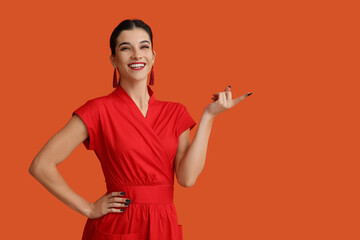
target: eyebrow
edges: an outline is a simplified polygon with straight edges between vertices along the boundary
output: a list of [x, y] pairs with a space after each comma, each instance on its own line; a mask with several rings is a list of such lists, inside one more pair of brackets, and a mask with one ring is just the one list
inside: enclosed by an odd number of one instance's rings
[[[120, 43], [118, 47], [123, 46], [121, 45], [127, 44], [132, 45], [128, 42], [124, 42]], [[146, 40], [144, 40], [140, 42], [141, 43], [139, 44], [144, 43], [146, 42], [150, 44], [150, 42]]]

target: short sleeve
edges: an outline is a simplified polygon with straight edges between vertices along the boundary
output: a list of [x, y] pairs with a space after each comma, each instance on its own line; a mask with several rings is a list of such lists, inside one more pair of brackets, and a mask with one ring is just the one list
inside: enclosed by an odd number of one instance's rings
[[196, 124], [196, 123], [191, 116], [187, 110], [187, 109], [183, 104], [179, 103], [179, 111], [177, 116], [178, 116], [176, 124], [176, 134], [178, 138], [183, 132], [189, 128], [190, 128], [190, 131]]
[[73, 111], [72, 115], [77, 114], [82, 120], [86, 126], [87, 129], [89, 134], [88, 138], [83, 141], [84, 146], [89, 150], [94, 150], [95, 148], [96, 143], [96, 139], [98, 135], [99, 123], [99, 111], [95, 101], [92, 99], [90, 100], [89, 100], [85, 103], [75, 110]]

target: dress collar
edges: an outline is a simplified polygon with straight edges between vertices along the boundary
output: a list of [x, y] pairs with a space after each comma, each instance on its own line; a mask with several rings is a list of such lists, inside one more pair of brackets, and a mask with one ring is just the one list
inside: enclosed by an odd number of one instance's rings
[[133, 100], [121, 86], [120, 84], [112, 93], [116, 96], [120, 98], [121, 102], [127, 104], [131, 111], [143, 120], [148, 121], [152, 118], [153, 112], [153, 105], [155, 100], [153, 90], [147, 85], [148, 92], [150, 96], [150, 98], [148, 102], [148, 107], [147, 112], [145, 117]]

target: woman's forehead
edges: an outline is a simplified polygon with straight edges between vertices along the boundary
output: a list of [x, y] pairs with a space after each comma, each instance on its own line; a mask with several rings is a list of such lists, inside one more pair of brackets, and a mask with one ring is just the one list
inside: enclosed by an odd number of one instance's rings
[[119, 44], [122, 42], [138, 43], [142, 42], [143, 40], [147, 40], [150, 44], [150, 39], [148, 33], [144, 30], [140, 28], [134, 28], [136, 29], [127, 30], [123, 30], [119, 35], [117, 39], [117, 43]]

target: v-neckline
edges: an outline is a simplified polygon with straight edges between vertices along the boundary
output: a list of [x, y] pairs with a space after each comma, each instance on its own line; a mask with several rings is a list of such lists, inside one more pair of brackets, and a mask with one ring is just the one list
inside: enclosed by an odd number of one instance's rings
[[137, 109], [136, 112], [141, 115], [139, 116], [141, 117], [145, 120], [147, 120], [149, 117], [149, 115], [151, 108], [152, 103], [154, 99], [153, 92], [151, 88], [147, 85], [147, 89], [150, 96], [149, 100], [148, 101], [148, 108], [145, 116], [133, 100], [128, 94], [122, 87], [120, 84], [115, 91], [116, 92], [120, 94], [123, 93], [122, 95], [126, 98], [130, 105], [132, 105], [134, 109], [135, 108]]

